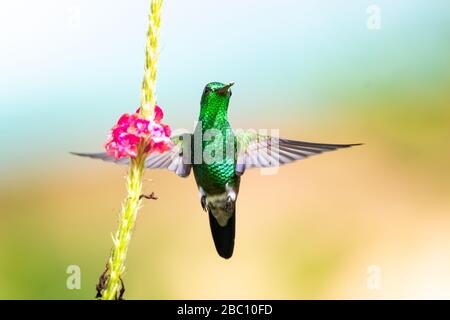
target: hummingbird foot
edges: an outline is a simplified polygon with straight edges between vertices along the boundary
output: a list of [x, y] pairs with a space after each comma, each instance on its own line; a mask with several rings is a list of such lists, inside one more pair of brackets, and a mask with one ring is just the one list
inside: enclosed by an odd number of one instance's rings
[[140, 195], [139, 200], [141, 200], [143, 198], [151, 200], [158, 200], [158, 198], [154, 193], [153, 191], [151, 194], [147, 195], [144, 194]]
[[233, 201], [233, 199], [229, 196], [226, 201], [225, 206], [225, 210], [228, 212], [234, 212], [235, 210], [235, 201]]
[[206, 207], [207, 205], [206, 201], [206, 197], [204, 194], [201, 198], [201, 204], [202, 208], [206, 213], [207, 209]]

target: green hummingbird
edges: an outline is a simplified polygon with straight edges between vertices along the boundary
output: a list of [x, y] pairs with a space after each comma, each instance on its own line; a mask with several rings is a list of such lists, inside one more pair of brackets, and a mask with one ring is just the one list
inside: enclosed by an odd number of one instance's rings
[[[203, 91], [200, 104], [200, 113], [197, 125], [193, 134], [188, 133], [176, 135], [171, 138], [174, 144], [172, 149], [163, 153], [150, 153], [145, 162], [145, 167], [153, 169], [162, 168], [175, 172], [179, 177], [187, 177], [193, 171], [199, 193], [200, 203], [204, 211], [208, 213], [211, 232], [216, 249], [219, 255], [226, 259], [231, 258], [234, 249], [236, 217], [236, 203], [239, 192], [240, 180], [246, 169], [253, 168], [272, 168], [324, 152], [354, 146], [360, 144], [330, 144], [314, 143], [284, 139], [264, 134], [259, 134], [255, 132], [233, 131], [228, 120], [228, 110], [230, 99], [232, 95], [231, 88], [235, 82], [226, 83], [212, 82], [207, 84]], [[127, 165], [128, 159], [117, 160], [105, 153], [75, 153], [78, 155]]]

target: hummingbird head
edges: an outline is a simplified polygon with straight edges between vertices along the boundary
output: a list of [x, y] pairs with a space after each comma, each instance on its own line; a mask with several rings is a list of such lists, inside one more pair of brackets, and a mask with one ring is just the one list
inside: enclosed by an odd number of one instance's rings
[[230, 88], [234, 85], [234, 81], [227, 84], [216, 82], [212, 82], [206, 85], [202, 95], [201, 102], [201, 106], [202, 110], [207, 108], [209, 112], [214, 110], [217, 111], [221, 110], [226, 111], [228, 108], [229, 101], [232, 94]]

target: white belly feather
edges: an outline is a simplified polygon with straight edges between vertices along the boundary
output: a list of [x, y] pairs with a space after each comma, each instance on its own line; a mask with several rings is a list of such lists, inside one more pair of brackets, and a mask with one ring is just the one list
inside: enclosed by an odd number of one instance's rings
[[234, 211], [227, 210], [227, 201], [229, 197], [234, 203], [237, 196], [235, 190], [227, 184], [226, 187], [226, 192], [219, 194], [210, 195], [205, 192], [200, 186], [199, 190], [200, 194], [200, 198], [206, 195], [206, 206], [211, 212], [211, 213], [215, 218], [220, 226], [225, 227], [230, 219], [234, 213]]

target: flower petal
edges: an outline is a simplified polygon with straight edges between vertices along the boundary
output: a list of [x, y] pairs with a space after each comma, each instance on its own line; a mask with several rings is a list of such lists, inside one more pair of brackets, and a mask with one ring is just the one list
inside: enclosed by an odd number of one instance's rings
[[164, 114], [161, 108], [157, 105], [155, 105], [154, 112], [154, 121], [156, 122], [160, 122], [163, 118]]

